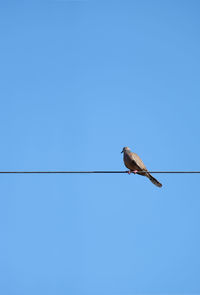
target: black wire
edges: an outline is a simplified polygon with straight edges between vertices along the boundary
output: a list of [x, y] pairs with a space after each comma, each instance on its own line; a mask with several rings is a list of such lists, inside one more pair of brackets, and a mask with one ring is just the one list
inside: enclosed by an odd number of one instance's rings
[[[98, 174], [119, 173], [127, 173], [130, 171], [0, 171], [0, 174], [89, 174], [94, 173]], [[200, 171], [139, 171], [142, 172], [156, 173], [169, 174], [199, 174], [200, 172]], [[136, 173], [137, 175], [137, 172]]]

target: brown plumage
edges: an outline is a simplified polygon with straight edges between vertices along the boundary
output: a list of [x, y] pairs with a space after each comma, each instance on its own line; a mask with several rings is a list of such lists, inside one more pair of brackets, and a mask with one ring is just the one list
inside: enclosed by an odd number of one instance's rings
[[162, 187], [162, 184], [148, 172], [139, 172], [142, 171], [148, 171], [146, 167], [140, 157], [135, 153], [131, 152], [130, 148], [126, 147], [124, 147], [122, 153], [124, 154], [123, 157], [124, 163], [127, 168], [130, 169], [131, 172], [137, 171], [137, 174], [144, 176], [145, 176], [154, 184], [158, 187]]

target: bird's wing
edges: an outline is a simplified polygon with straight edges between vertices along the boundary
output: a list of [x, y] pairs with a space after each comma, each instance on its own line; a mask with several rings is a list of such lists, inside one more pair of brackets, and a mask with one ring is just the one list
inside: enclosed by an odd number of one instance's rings
[[131, 161], [132, 159], [141, 170], [146, 170], [147, 172], [147, 169], [140, 157], [135, 153], [131, 153], [130, 155]]

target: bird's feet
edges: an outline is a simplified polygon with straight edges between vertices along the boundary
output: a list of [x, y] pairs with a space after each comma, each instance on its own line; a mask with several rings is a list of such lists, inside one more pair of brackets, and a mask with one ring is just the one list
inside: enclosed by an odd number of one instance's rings
[[134, 170], [129, 170], [128, 172], [129, 176], [131, 173], [137, 174], [138, 171], [136, 170], [132, 171]]

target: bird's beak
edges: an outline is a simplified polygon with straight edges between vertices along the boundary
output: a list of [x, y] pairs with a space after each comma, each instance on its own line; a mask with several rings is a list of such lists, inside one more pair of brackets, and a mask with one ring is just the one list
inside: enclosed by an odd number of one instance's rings
[[123, 150], [120, 152], [123, 153]]

